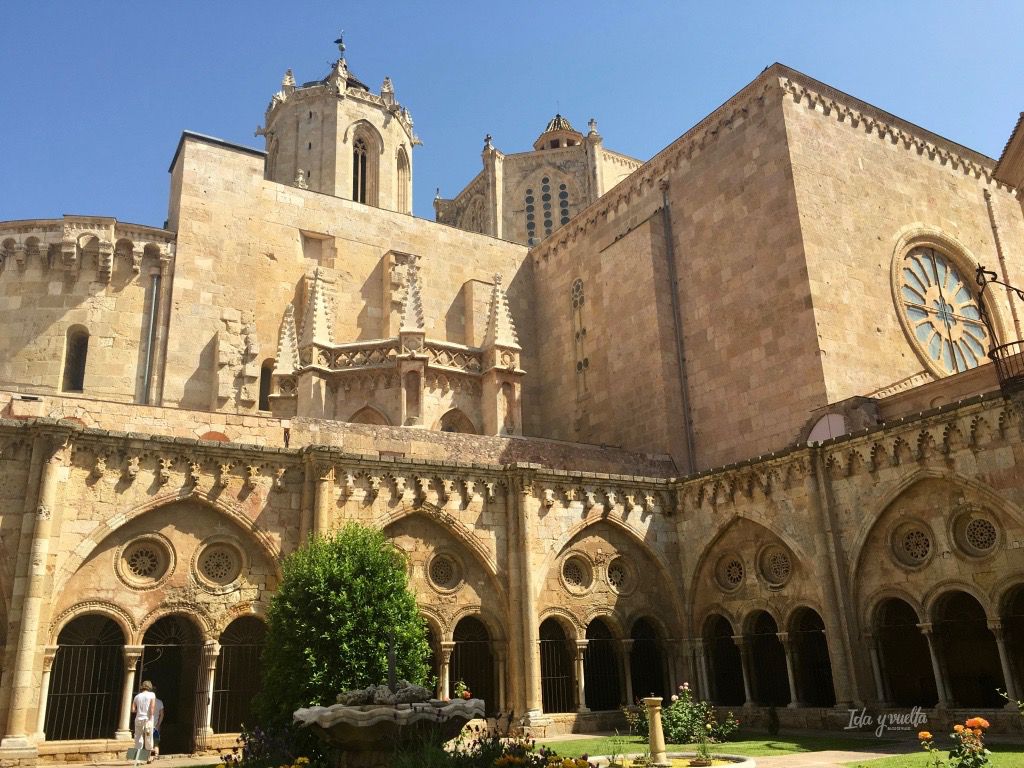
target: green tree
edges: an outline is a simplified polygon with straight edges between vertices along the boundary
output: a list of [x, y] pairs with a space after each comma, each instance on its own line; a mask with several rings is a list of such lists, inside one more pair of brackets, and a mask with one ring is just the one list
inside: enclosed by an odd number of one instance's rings
[[422, 685], [429, 672], [427, 661], [430, 652], [424, 624], [408, 586], [406, 561], [402, 553], [379, 531], [351, 523], [330, 537], [316, 537], [284, 559], [282, 581], [268, 609], [268, 629], [262, 658], [263, 692], [255, 703], [264, 724], [289, 724], [293, 710], [303, 706], [333, 704], [339, 692], [387, 682], [389, 640], [394, 639], [397, 677]]

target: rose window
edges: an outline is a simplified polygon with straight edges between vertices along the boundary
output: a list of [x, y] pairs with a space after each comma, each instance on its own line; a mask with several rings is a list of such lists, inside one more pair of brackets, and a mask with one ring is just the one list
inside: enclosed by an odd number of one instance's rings
[[929, 555], [931, 544], [929, 537], [925, 532], [919, 529], [914, 529], [905, 533], [901, 542], [901, 546], [906, 559], [916, 563], [923, 562]]
[[983, 518], [977, 518], [970, 521], [964, 530], [964, 538], [970, 547], [979, 552], [987, 552], [994, 548], [997, 542], [997, 532], [994, 525], [988, 520]]
[[727, 556], [719, 560], [716, 570], [716, 577], [719, 584], [724, 591], [732, 591], [739, 588], [742, 584], [745, 576], [745, 569], [742, 560], [737, 556]]
[[609, 565], [607, 571], [607, 579], [610, 586], [614, 591], [619, 592], [623, 591], [626, 587], [628, 579], [628, 574], [624, 564], [617, 560]]
[[232, 548], [226, 545], [218, 544], [209, 547], [203, 552], [198, 562], [198, 568], [201, 575], [209, 581], [222, 585], [230, 583], [238, 577], [241, 567], [238, 555]]
[[792, 572], [792, 562], [788, 552], [780, 548], [771, 548], [762, 556], [761, 565], [762, 574], [768, 583], [778, 586], [782, 585], [788, 580]]
[[135, 576], [141, 579], [151, 578], [155, 576], [160, 567], [161, 559], [154, 548], [144, 545], [138, 545], [126, 557], [128, 570]]
[[591, 585], [591, 569], [589, 563], [579, 556], [573, 556], [564, 561], [561, 572], [563, 582], [568, 589], [573, 592], [582, 592], [588, 589]]
[[459, 580], [457, 567], [454, 561], [449, 557], [445, 555], [437, 555], [431, 562], [429, 568], [429, 577], [432, 583], [436, 586], [443, 589], [450, 589], [457, 585]]
[[982, 319], [977, 299], [958, 271], [944, 255], [930, 247], [916, 247], [905, 257], [901, 271], [899, 290], [906, 319], [916, 342], [931, 362], [941, 373], [952, 374], [976, 367], [986, 359], [988, 344], [988, 334]]

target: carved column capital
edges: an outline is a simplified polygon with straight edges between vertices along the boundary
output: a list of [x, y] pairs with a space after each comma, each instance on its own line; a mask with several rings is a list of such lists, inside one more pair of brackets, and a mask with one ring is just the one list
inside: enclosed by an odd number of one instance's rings
[[51, 670], [54, 659], [58, 650], [58, 646], [50, 645], [44, 647], [43, 666], [43, 671], [48, 672]]

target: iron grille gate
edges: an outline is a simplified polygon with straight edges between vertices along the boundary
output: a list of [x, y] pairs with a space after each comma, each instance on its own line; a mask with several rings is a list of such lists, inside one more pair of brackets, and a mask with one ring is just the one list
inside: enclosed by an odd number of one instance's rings
[[454, 686], [456, 681], [461, 680], [467, 685], [474, 697], [484, 700], [487, 713], [497, 712], [499, 706], [496, 699], [494, 666], [490, 640], [457, 640], [451, 659], [450, 679], [452, 688], [448, 695], [454, 695]]
[[616, 710], [621, 705], [620, 668], [618, 652], [618, 641], [611, 638], [594, 637], [589, 639], [584, 656], [586, 705], [593, 711]]
[[124, 670], [122, 645], [105, 644], [101, 645], [62, 645], [58, 647], [52, 666], [46, 710], [45, 731], [47, 740], [70, 740], [112, 738], [117, 729]]
[[260, 641], [253, 643], [222, 645], [218, 660], [212, 696], [212, 705], [211, 726], [214, 733], [226, 733], [239, 732], [248, 719], [253, 698], [260, 690], [259, 660], [263, 645]]
[[564, 639], [545, 640], [541, 639], [540, 644], [542, 703], [544, 713], [560, 713], [575, 711], [574, 698], [573, 661], [568, 644]]

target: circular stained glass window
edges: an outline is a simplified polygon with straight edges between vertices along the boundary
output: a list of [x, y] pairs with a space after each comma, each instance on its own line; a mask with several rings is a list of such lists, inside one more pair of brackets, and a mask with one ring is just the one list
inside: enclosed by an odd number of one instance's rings
[[155, 536], [147, 536], [129, 543], [122, 549], [115, 565], [116, 572], [124, 583], [133, 588], [140, 589], [152, 588], [162, 581], [173, 569], [174, 559], [169, 542]]
[[770, 547], [762, 553], [760, 565], [761, 574], [767, 582], [773, 586], [782, 586], [787, 582], [792, 572], [792, 562], [788, 552], [780, 547]]
[[626, 591], [628, 583], [628, 572], [625, 564], [618, 558], [608, 565], [607, 574], [607, 578], [609, 585], [613, 591], [618, 592]]
[[905, 257], [900, 275], [900, 294], [904, 312], [914, 339], [934, 368], [941, 374], [952, 374], [977, 367], [986, 358], [989, 340], [976, 297], [958, 270], [947, 257], [933, 248], [921, 246], [913, 249]]
[[931, 546], [930, 538], [925, 532], [919, 529], [913, 529], [906, 532], [903, 536], [900, 545], [904, 559], [914, 563], [920, 563], [927, 559]]
[[970, 521], [965, 528], [965, 539], [972, 547], [980, 552], [985, 552], [991, 550], [995, 545], [997, 541], [997, 533], [993, 524], [989, 521], [983, 518], [979, 518]]
[[563, 564], [562, 569], [562, 578], [564, 583], [569, 590], [573, 592], [582, 592], [588, 589], [591, 584], [591, 569], [589, 564], [582, 558], [578, 556], [574, 556], [566, 559]]

